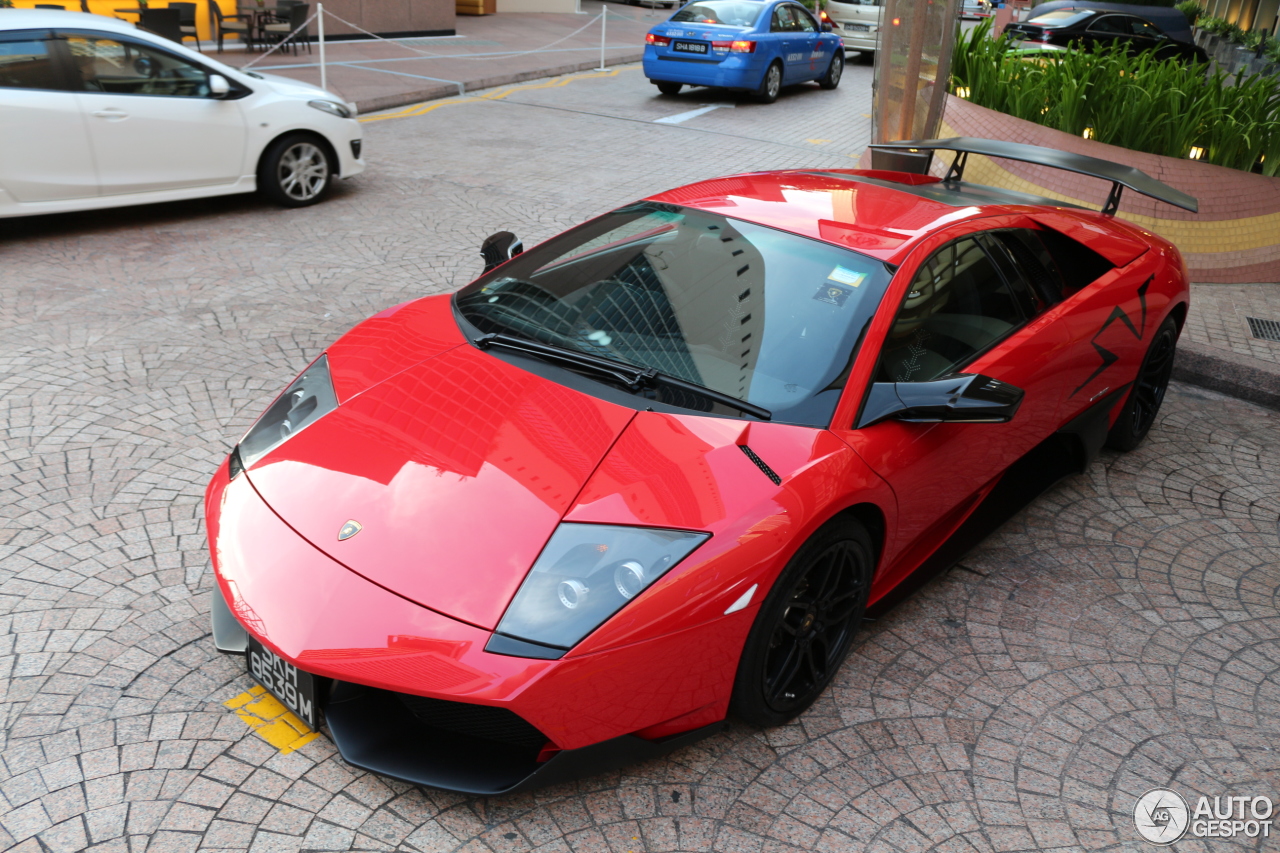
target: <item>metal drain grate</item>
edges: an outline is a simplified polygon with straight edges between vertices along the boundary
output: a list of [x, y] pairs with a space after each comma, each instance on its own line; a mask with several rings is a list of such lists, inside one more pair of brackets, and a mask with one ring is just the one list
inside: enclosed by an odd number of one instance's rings
[[1261, 319], [1250, 317], [1246, 317], [1252, 336], [1258, 339], [1276, 342], [1280, 342], [1280, 321]]

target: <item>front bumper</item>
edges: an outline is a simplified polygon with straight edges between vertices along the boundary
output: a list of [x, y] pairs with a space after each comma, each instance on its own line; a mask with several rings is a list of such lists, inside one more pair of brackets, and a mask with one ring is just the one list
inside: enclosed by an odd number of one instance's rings
[[[496, 655], [483, 650], [491, 632], [438, 614], [371, 583], [324, 554], [289, 528], [259, 496], [245, 473], [229, 484], [225, 462], [206, 493], [206, 515], [218, 586], [213, 607], [216, 646], [231, 653], [243, 649], [245, 631], [287, 661], [324, 681], [317, 697], [337, 749], [354, 765], [423, 785], [477, 794], [507, 793], [599, 771], [611, 765], [655, 757], [711, 732], [725, 717], [738, 659], [753, 613], [744, 611], [672, 634], [618, 648], [551, 661]], [[454, 706], [444, 718], [423, 713], [419, 696]], [[509, 722], [497, 735], [483, 722], [496, 714]], [[538, 747], [529, 731], [546, 739]]]

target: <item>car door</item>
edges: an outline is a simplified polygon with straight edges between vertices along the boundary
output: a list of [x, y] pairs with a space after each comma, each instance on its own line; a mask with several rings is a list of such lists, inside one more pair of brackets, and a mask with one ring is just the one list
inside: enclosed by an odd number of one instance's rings
[[791, 55], [794, 49], [793, 45], [794, 27], [794, 13], [790, 4], [781, 4], [774, 8], [771, 18], [769, 40], [771, 51], [781, 62], [783, 66], [783, 83], [790, 82]]
[[[1011, 279], [1006, 266], [992, 256], [997, 250], [983, 234], [967, 233], [938, 245], [936, 239], [916, 250], [912, 258], [928, 253], [915, 267], [910, 260], [900, 270], [909, 283], [891, 288], [893, 317], [881, 344], [873, 381], [881, 385], [928, 382], [955, 373], [981, 373], [1025, 391], [1021, 408], [1009, 423], [910, 423], [892, 418], [871, 422], [874, 413], [865, 407], [847, 431], [837, 430], [873, 470], [890, 484], [898, 501], [898, 520], [885, 553], [886, 585], [895, 583], [955, 530], [1004, 469], [1053, 432], [1062, 399], [1061, 356], [1070, 343], [1068, 334], [1044, 301], [1031, 298], [1026, 281]], [[876, 389], [871, 388], [867, 400], [873, 400]]]
[[819, 64], [819, 37], [822, 31], [807, 10], [802, 7], [792, 5], [792, 33], [790, 37], [792, 45], [788, 61], [788, 79], [796, 82], [813, 79], [825, 72], [826, 64]]
[[212, 98], [206, 68], [177, 54], [126, 36], [101, 33], [64, 33], [64, 38], [82, 90], [77, 95], [86, 118], [103, 195], [171, 190], [233, 183], [245, 173], [246, 126], [238, 101]]
[[0, 31], [0, 186], [17, 202], [55, 201], [97, 196], [98, 188], [87, 128], [75, 93], [71, 89], [59, 45], [49, 30]]
[[1132, 53], [1134, 49], [1132, 32], [1127, 22], [1127, 16], [1119, 15], [1103, 15], [1090, 22], [1086, 32], [1088, 45], [1100, 48], [1112, 46], [1121, 46]]

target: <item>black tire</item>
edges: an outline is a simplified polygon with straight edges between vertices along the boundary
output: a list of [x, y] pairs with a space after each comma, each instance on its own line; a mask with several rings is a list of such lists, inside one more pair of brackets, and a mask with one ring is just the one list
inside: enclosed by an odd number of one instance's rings
[[782, 65], [775, 61], [766, 70], [759, 86], [753, 96], [758, 103], [770, 104], [775, 102], [780, 94], [782, 83]]
[[838, 87], [842, 75], [845, 62], [843, 49], [840, 49], [835, 51], [830, 64], [824, 76], [819, 78], [818, 82], [821, 88], [827, 90], [832, 90]]
[[1178, 333], [1177, 323], [1173, 317], [1167, 317], [1155, 333], [1120, 415], [1108, 434], [1106, 447], [1125, 452], [1135, 449], [1143, 440], [1154, 423], [1165, 394], [1173, 369]]
[[265, 197], [279, 205], [296, 208], [317, 203], [327, 195], [334, 178], [334, 163], [328, 148], [316, 137], [306, 134], [291, 134], [274, 141], [260, 161], [257, 177], [259, 190]]
[[823, 527], [802, 545], [778, 578], [764, 602], [749, 633], [738, 669], [729, 711], [748, 723], [765, 727], [783, 725], [807, 709], [823, 692], [847, 655], [864, 615], [874, 564], [874, 549], [871, 537], [861, 523], [851, 519], [836, 519]]
[[676, 82], [669, 82], [663, 81], [655, 84], [661, 94], [671, 96], [678, 95], [684, 85]]

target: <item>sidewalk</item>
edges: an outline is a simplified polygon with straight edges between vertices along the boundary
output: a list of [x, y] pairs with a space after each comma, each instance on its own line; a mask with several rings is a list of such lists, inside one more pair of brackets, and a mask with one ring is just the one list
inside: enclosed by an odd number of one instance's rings
[[[601, 61], [601, 9], [607, 9], [605, 63], [611, 65], [640, 61], [646, 32], [672, 12], [589, 0], [582, 0], [583, 14], [505, 14], [479, 17], [457, 16], [455, 37], [328, 42], [326, 46], [327, 86], [366, 113], [533, 79], [598, 68]], [[237, 68], [256, 61], [250, 70], [267, 72], [320, 84], [319, 46], [312, 44], [312, 51], [293, 56], [281, 50], [262, 58], [262, 53], [231, 51], [216, 56], [220, 61]]]

